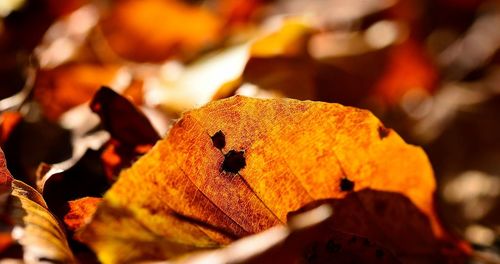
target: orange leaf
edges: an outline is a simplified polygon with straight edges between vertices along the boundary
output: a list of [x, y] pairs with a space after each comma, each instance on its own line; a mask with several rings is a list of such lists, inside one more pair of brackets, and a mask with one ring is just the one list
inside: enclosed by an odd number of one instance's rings
[[215, 15], [204, 9], [190, 6], [179, 1], [149, 0], [136, 1], [132, 0], [115, 1], [112, 8], [100, 24], [105, 37], [111, 47], [117, 54], [126, 58], [141, 61], [160, 61], [179, 53], [193, 53], [218, 40], [220, 36], [221, 23]]
[[86, 198], [81, 198], [73, 201], [69, 201], [68, 204], [69, 208], [69, 212], [64, 216], [64, 222], [69, 230], [74, 231], [78, 230], [78, 229], [86, 224], [94, 213], [97, 207], [101, 200], [101, 198], [89, 197], [84, 197]]
[[[395, 132], [384, 127], [377, 118], [367, 111], [335, 104], [287, 99], [264, 100], [241, 97], [234, 97], [210, 103], [202, 108], [188, 112], [175, 124], [166, 138], [158, 142], [153, 149], [120, 175], [119, 179], [107, 193], [92, 222], [83, 230], [82, 239], [96, 251], [102, 262], [110, 263], [140, 259], [144, 250], [149, 258], [167, 258], [181, 254], [189, 250], [226, 244], [235, 238], [262, 231], [276, 225], [286, 223], [289, 213], [319, 199], [343, 199], [352, 192], [369, 188], [376, 191], [395, 192], [403, 195], [427, 218], [432, 234], [440, 239], [444, 235], [433, 210], [433, 195], [435, 183], [431, 167], [425, 154], [420, 148], [406, 144]], [[163, 245], [165, 240], [191, 246], [180, 249]], [[153, 256], [144, 248], [152, 246], [163, 249]], [[131, 250], [128, 256], [118, 254], [117, 250]], [[120, 247], [112, 239], [117, 235], [121, 236]], [[375, 202], [368, 197], [361, 208]], [[377, 230], [376, 225], [366, 225], [365, 228]]]
[[42, 107], [46, 116], [53, 121], [57, 120], [63, 113], [70, 109], [91, 99], [93, 94], [99, 89], [101, 85], [110, 85], [114, 80], [118, 72], [118, 66], [105, 66], [93, 64], [66, 64], [53, 69], [45, 70], [39, 70], [35, 86], [35, 97]]

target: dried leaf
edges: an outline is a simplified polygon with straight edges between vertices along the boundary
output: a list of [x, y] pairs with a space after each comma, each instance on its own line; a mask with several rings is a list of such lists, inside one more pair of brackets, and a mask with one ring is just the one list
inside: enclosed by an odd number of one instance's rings
[[159, 138], [159, 136], [147, 118], [134, 104], [111, 89], [107, 87], [101, 87], [94, 96], [90, 105], [92, 111], [98, 114], [105, 129], [110, 132], [111, 136], [121, 143], [134, 147], [144, 145], [153, 145]]
[[106, 174], [112, 182], [122, 169], [130, 166], [134, 160], [148, 151], [160, 137], [157, 132], [148, 119], [133, 103], [107, 87], [102, 87], [94, 96], [90, 105], [92, 111], [98, 114], [104, 127], [111, 135], [112, 139], [104, 151], [102, 158], [104, 163]]
[[[368, 188], [376, 190], [400, 193], [405, 196], [427, 217], [434, 235], [442, 238], [443, 232], [434, 213], [432, 196], [435, 189], [435, 183], [430, 165], [423, 151], [417, 147], [408, 145], [394, 132], [386, 128], [369, 112], [340, 105], [287, 99], [263, 100], [239, 97], [213, 102], [200, 109], [188, 112], [172, 128], [166, 139], [159, 141], [151, 151], [122, 173], [119, 179], [105, 197], [93, 220], [82, 233], [82, 239], [96, 251], [101, 261], [108, 263], [121, 262], [140, 258], [142, 250], [146, 250], [146, 256], [158, 259], [172, 257], [186, 251], [164, 247], [152, 257], [146, 246], [159, 245], [165, 240], [178, 242], [195, 247], [211, 247], [225, 244], [235, 238], [262, 231], [273, 226], [286, 222], [288, 213], [318, 199], [343, 198], [350, 193]], [[112, 242], [111, 237], [121, 236], [120, 247]], [[131, 255], [117, 254], [119, 248], [122, 253], [125, 247]], [[130, 237], [123, 240], [125, 231]], [[147, 239], [142, 236], [147, 229]]]
[[31, 187], [20, 181], [13, 179], [6, 167], [5, 161], [2, 151], [0, 159], [0, 164], [2, 196], [9, 193], [7, 190], [11, 190], [8, 200], [2, 203], [2, 218], [10, 229], [10, 234], [13, 240], [22, 246], [23, 250], [23, 258], [26, 263], [36, 263], [46, 261], [61, 263], [74, 263], [74, 257], [68, 245], [65, 234], [58, 221], [48, 210], [47, 206], [41, 195]]

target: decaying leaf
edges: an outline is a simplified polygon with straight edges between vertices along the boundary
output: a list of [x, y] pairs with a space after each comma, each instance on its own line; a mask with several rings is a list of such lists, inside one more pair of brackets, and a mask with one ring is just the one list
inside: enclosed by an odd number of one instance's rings
[[[151, 151], [140, 159], [129, 169], [122, 172], [118, 180], [106, 194], [91, 223], [83, 229], [80, 238], [93, 248], [103, 263], [123, 262], [138, 259], [166, 259], [194, 249], [224, 245], [236, 238], [259, 232], [287, 221], [287, 215], [314, 201], [322, 199], [341, 199], [354, 192], [369, 188], [375, 191], [395, 192], [407, 198], [421, 213], [428, 223], [431, 234], [437, 238], [445, 237], [433, 209], [433, 194], [435, 186], [432, 170], [425, 154], [420, 148], [408, 145], [393, 131], [384, 127], [377, 118], [367, 111], [334, 104], [286, 99], [261, 100], [236, 96], [228, 99], [212, 102], [202, 108], [188, 112], [175, 124], [165, 139], [158, 142]], [[370, 197], [362, 201], [358, 210], [369, 207], [375, 200]], [[384, 214], [383, 210], [373, 209], [385, 218], [394, 216]], [[376, 225], [365, 225], [367, 229], [377, 229]], [[183, 245], [183, 247], [165, 246], [167, 240], [169, 245]], [[151, 248], [158, 249], [151, 256]], [[354, 225], [351, 232], [357, 232]], [[412, 239], [398, 237], [394, 239]]]
[[67, 243], [66, 236], [58, 221], [49, 211], [41, 195], [33, 188], [18, 180], [14, 180], [8, 171], [3, 156], [3, 152], [0, 152], [0, 182], [2, 190], [2, 196], [8, 194], [8, 199], [2, 199], [2, 206], [1, 210], [2, 222], [2, 227], [8, 227], [12, 241], [21, 245], [23, 250], [23, 258], [26, 263], [52, 262], [53, 263], [73, 263], [74, 259], [73, 255]]

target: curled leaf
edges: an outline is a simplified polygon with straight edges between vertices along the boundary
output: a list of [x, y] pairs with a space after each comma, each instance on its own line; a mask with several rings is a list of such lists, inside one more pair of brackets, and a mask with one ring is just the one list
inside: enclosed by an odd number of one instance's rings
[[108, 144], [102, 156], [106, 173], [109, 178], [112, 182], [122, 169], [130, 166], [134, 160], [148, 151], [160, 137], [157, 132], [148, 119], [132, 102], [107, 87], [102, 87], [94, 96], [90, 104], [91, 110], [100, 116], [101, 123], [110, 134], [112, 139]]
[[90, 105], [92, 111], [98, 114], [105, 129], [109, 131], [112, 137], [123, 143], [134, 147], [142, 145], [153, 145], [159, 138], [159, 136], [145, 115], [137, 109], [134, 104], [111, 89], [106, 87], [101, 87], [94, 96]]
[[[11, 191], [7, 200], [2, 205], [2, 218], [10, 228], [10, 233], [12, 240], [21, 245], [23, 249], [23, 258], [26, 263], [36, 263], [46, 261], [61, 263], [75, 263], [74, 258], [66, 240], [66, 236], [57, 219], [50, 213], [44, 200], [40, 194], [33, 188], [18, 180], [14, 180], [6, 168], [2, 152], [0, 167], [2, 182], [2, 189], [10, 189]], [[6, 190], [3, 190], [4, 195]]]

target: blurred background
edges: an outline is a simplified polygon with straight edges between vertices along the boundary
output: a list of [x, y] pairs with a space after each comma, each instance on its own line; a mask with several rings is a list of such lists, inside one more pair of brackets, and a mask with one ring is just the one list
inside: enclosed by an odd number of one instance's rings
[[[369, 109], [388, 126], [397, 131], [407, 142], [421, 146], [425, 149], [434, 168], [438, 184], [437, 209], [445, 224], [454, 234], [469, 241], [478, 250], [494, 255], [500, 251], [500, 1], [490, 0], [210, 0], [0, 0], [0, 145], [4, 151], [12, 174], [35, 186], [40, 179], [40, 163], [57, 164], [60, 172], [79, 175], [79, 181], [58, 183], [73, 186], [73, 192], [49, 194], [48, 202], [57, 208], [57, 203], [90, 195], [100, 195], [108, 188], [121, 168], [128, 166], [146, 150], [136, 148], [141, 144], [122, 141], [116, 134], [103, 133], [103, 127], [87, 105], [101, 85], [108, 86], [140, 108], [159, 135], [164, 135], [170, 125], [182, 112], [214, 100], [237, 94], [258, 97], [285, 97], [332, 102]], [[127, 110], [109, 115], [107, 128], [118, 122], [128, 122]]]

